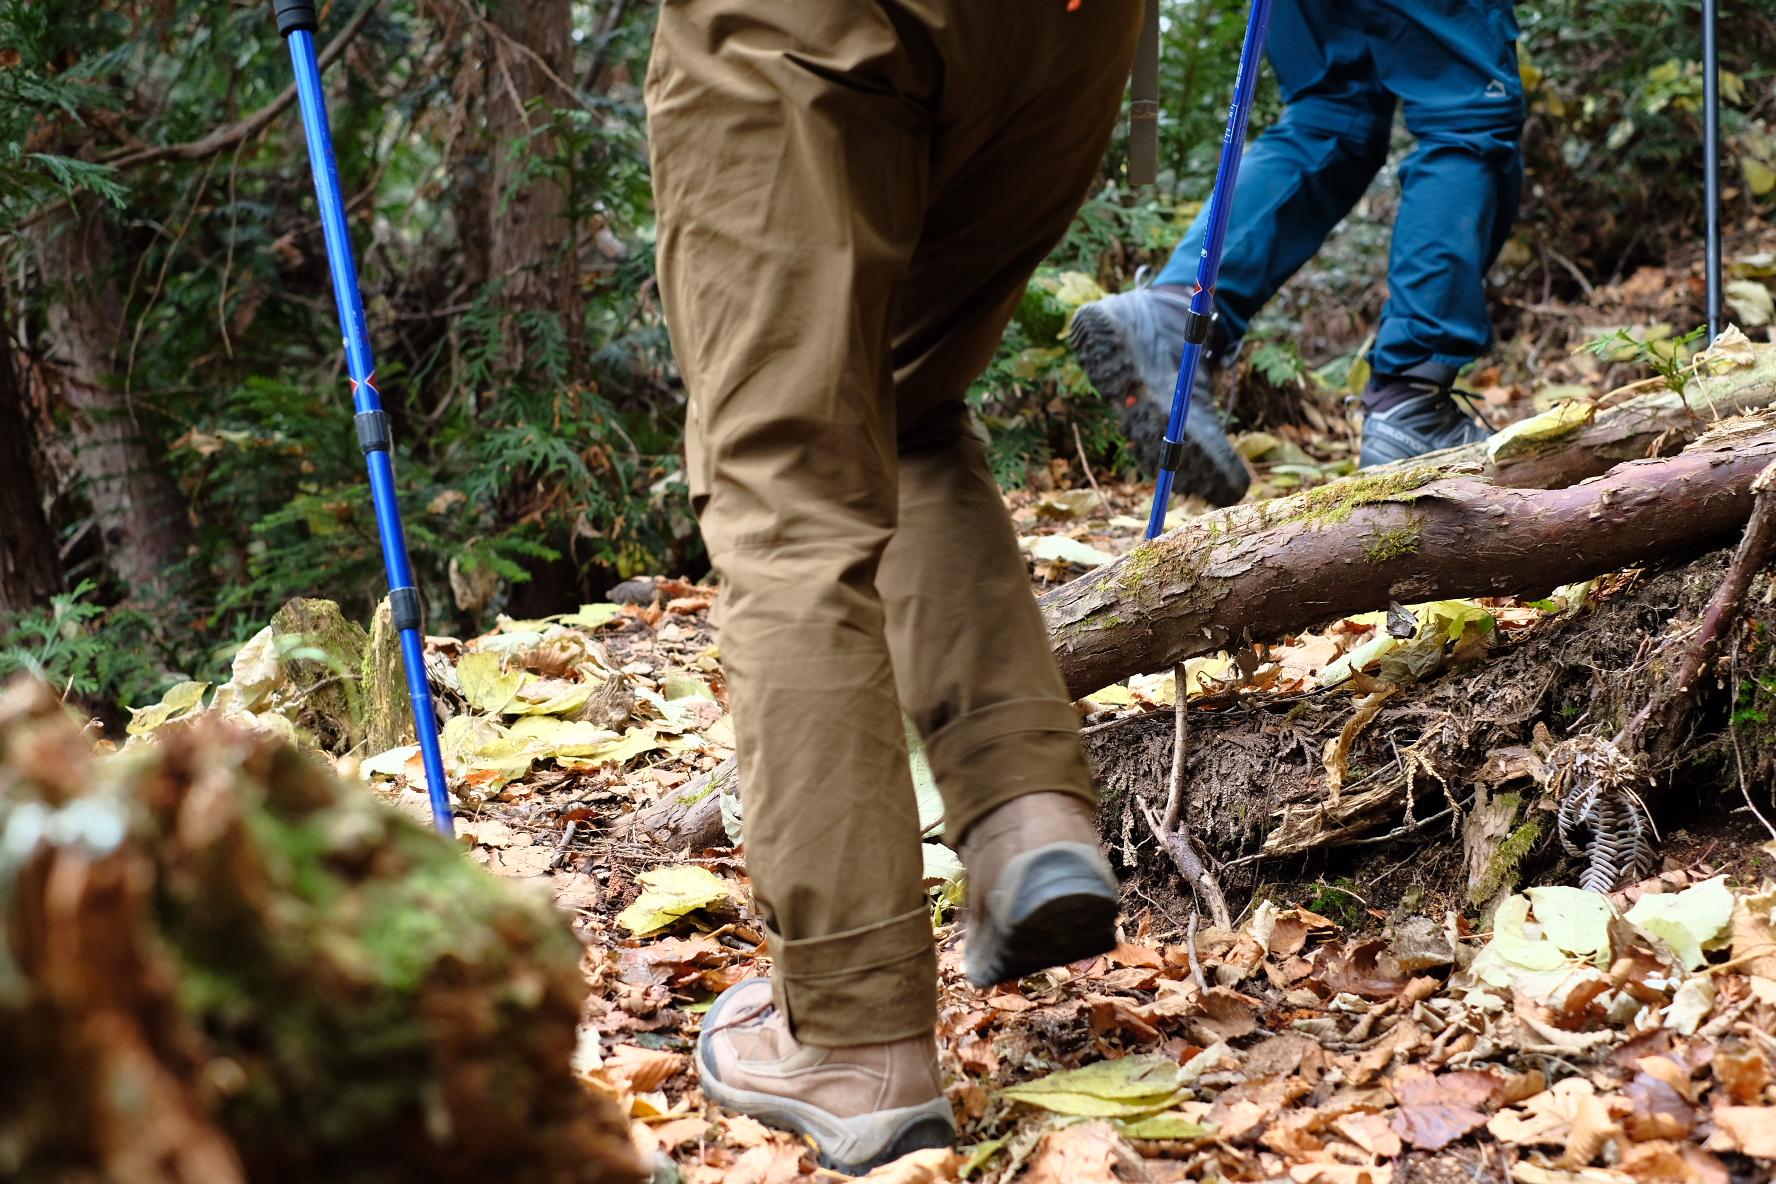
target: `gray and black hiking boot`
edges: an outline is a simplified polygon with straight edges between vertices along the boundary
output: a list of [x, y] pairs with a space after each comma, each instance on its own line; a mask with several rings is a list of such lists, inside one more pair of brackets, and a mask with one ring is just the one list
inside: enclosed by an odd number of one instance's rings
[[1099, 847], [1093, 812], [1083, 799], [1056, 791], [1024, 794], [992, 810], [968, 830], [959, 848], [968, 880], [968, 916], [964, 969], [971, 983], [982, 988], [1109, 951], [1116, 945], [1117, 881]]
[[1368, 468], [1487, 439], [1493, 432], [1463, 412], [1458, 406], [1448, 386], [1429, 379], [1377, 375], [1363, 394], [1364, 417], [1361, 436], [1360, 467]]
[[[1188, 300], [1169, 290], [1141, 288], [1082, 305], [1075, 313], [1068, 341], [1095, 389], [1117, 408], [1125, 436], [1143, 459], [1156, 455], [1165, 433], [1184, 340], [1183, 323]], [[1210, 366], [1200, 365], [1185, 428], [1184, 457], [1174, 485], [1179, 493], [1195, 493], [1215, 505], [1232, 505], [1242, 499], [1251, 480], [1247, 468], [1227, 439], [1211, 396]]]
[[857, 1176], [918, 1149], [953, 1146], [957, 1134], [953, 1112], [942, 1092], [934, 1034], [883, 1044], [827, 1048], [801, 1044], [774, 1003], [769, 978], [752, 978], [722, 992], [705, 1015], [697, 1046], [697, 1061], [702, 1092], [719, 1105], [813, 1139], [824, 1167]]

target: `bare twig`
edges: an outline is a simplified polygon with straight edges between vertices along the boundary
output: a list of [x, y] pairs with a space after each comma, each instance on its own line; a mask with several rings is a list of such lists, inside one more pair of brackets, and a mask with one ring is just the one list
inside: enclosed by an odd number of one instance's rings
[[[296, 89], [293, 83], [270, 103], [246, 118], [219, 128], [196, 140], [121, 151], [102, 158], [102, 162], [120, 170], [161, 160], [194, 160], [217, 154], [259, 133], [296, 101]], [[377, 6], [377, 0], [364, 0], [351, 20], [318, 55], [318, 65], [323, 71], [339, 57], [364, 26]]]
[[[1695, 701], [1705, 668], [1716, 657], [1722, 638], [1736, 619], [1753, 578], [1766, 566], [1776, 545], [1776, 462], [1772, 462], [1751, 482], [1755, 500], [1737, 551], [1721, 584], [1684, 651], [1662, 725], [1669, 730], [1680, 726]], [[1624, 751], [1645, 749], [1644, 734], [1662, 697], [1652, 696], [1615, 739], [1616, 746]]]
[[1110, 514], [1110, 505], [1095, 479], [1087, 458], [1077, 420], [1072, 423], [1072, 432], [1076, 445], [1077, 453], [1082, 469], [1090, 487], [1096, 496], [1101, 510], [1106, 514]]
[[1206, 994], [1208, 989], [1200, 961], [1196, 938], [1200, 916], [1198, 911], [1193, 909], [1190, 914], [1186, 931], [1186, 951], [1191, 974], [1199, 993]]
[[1163, 816], [1158, 818], [1145, 800], [1140, 801], [1141, 810], [1154, 835], [1170, 855], [1193, 892], [1206, 902], [1215, 925], [1231, 929], [1231, 917], [1223, 890], [1189, 836], [1187, 823], [1183, 822], [1188, 741], [1188, 705], [1185, 682], [1185, 666], [1181, 662], [1175, 669], [1174, 750]]
[[1205, 901], [1215, 924], [1223, 928], [1231, 928], [1231, 915], [1219, 884], [1195, 848], [1185, 828], [1180, 827], [1169, 832], [1162, 830], [1159, 818], [1146, 801], [1142, 800], [1140, 804], [1143, 815], [1155, 837], [1171, 857], [1185, 880]]
[[1182, 810], [1188, 748], [1188, 701], [1186, 681], [1187, 675], [1185, 663], [1179, 663], [1174, 669], [1174, 751], [1162, 824], [1164, 831], [1168, 834], [1177, 828]]
[[579, 824], [576, 819], [568, 822], [561, 839], [554, 852], [548, 867], [551, 871], [560, 867], [565, 861]]

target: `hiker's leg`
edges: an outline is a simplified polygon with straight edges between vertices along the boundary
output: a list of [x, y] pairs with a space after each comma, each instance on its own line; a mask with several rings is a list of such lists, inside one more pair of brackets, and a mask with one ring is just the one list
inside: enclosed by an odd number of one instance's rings
[[1460, 367], [1480, 354], [1492, 339], [1484, 276], [1514, 224], [1523, 175], [1520, 139], [1524, 102], [1515, 49], [1516, 28], [1509, 0], [1488, 0], [1456, 6], [1431, 6], [1391, 0], [1378, 6], [1370, 28], [1370, 49], [1388, 89], [1400, 97], [1406, 122], [1418, 145], [1400, 168], [1401, 202], [1394, 229], [1389, 268], [1389, 296], [1369, 361], [1376, 374], [1417, 374], [1446, 384]]
[[1138, 26], [1139, 0], [1093, 0], [1069, 15], [1058, 2], [1019, 18], [1015, 79], [982, 79], [974, 85], [1022, 87], [1000, 120], [972, 124], [934, 147], [933, 200], [901, 294], [894, 335], [895, 382], [901, 419], [899, 528], [885, 553], [878, 581], [888, 612], [888, 636], [902, 701], [922, 737], [945, 802], [947, 838], [956, 843], [983, 814], [1022, 794], [1053, 790], [1091, 802], [1091, 781], [1077, 740], [1078, 718], [1060, 677], [1006, 510], [964, 406], [964, 394], [987, 365], [1032, 271], [1061, 237], [1093, 183], [1117, 113]]
[[[1365, 51], [1361, 25], [1363, 4], [1339, 0], [1277, 0], [1266, 39], [1266, 55], [1279, 80], [1286, 106], [1280, 119], [1251, 142], [1241, 164], [1217, 286], [1217, 309], [1227, 340], [1237, 342], [1256, 313], [1295, 271], [1316, 253], [1325, 238], [1361, 196], [1385, 160], [1393, 112], [1393, 97], [1380, 87]], [[1206, 230], [1207, 203], [1155, 281], [1156, 285], [1193, 286]]]
[[929, 122], [918, 101], [941, 77], [934, 65], [902, 50], [902, 32], [881, 5], [760, 0], [682, 0], [662, 7], [648, 89], [661, 284], [674, 348], [688, 387], [687, 468], [702, 529], [722, 581], [720, 640], [739, 740], [749, 870], [770, 937], [777, 1002], [801, 1042], [822, 1047], [879, 1044], [931, 1033], [935, 1017], [934, 953], [923, 888], [915, 806], [877, 584], [877, 569], [896, 527], [898, 473], [889, 337], [892, 300], [918, 238], [927, 198]]

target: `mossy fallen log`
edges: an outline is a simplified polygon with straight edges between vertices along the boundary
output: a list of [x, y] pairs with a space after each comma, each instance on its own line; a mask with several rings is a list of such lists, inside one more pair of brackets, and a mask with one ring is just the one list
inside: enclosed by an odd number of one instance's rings
[[0, 1075], [0, 1178], [22, 1181], [104, 1180], [165, 1184], [303, 1181], [377, 1182], [490, 1180], [599, 1184], [640, 1178], [622, 1118], [577, 1082], [570, 1065], [584, 990], [577, 942], [548, 903], [483, 874], [449, 845], [334, 777], [313, 755], [213, 720], [165, 727], [155, 743], [99, 760], [48, 689], [21, 681], [0, 696], [0, 1037], [10, 1068]]
[[1430, 463], [1348, 478], [1286, 498], [1209, 513], [1040, 598], [1059, 665], [1072, 694], [1079, 697], [1135, 673], [1164, 670], [1185, 659], [1229, 647], [1248, 634], [1273, 637], [1399, 601], [1409, 603], [1454, 596], [1544, 594], [1559, 585], [1635, 565], [1686, 558], [1736, 537], [1752, 507], [1751, 483], [1776, 454], [1776, 410], [1725, 421], [1675, 457], [1622, 463], [1602, 475], [1565, 488], [1502, 488], [1474, 466]]

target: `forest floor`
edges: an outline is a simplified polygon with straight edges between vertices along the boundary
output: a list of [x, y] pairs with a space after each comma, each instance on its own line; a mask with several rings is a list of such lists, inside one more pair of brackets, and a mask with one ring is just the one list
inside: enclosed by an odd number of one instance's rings
[[[1112, 954], [982, 992], [961, 977], [957, 887], [935, 874], [931, 886], [941, 969], [941, 1058], [963, 1132], [958, 1155], [929, 1154], [883, 1172], [885, 1178], [1083, 1182], [1225, 1178], [1332, 1184], [1481, 1180], [1602, 1184], [1765, 1180], [1776, 1167], [1776, 895], [1755, 893], [1773, 865], [1739, 827], [1730, 843], [1673, 843], [1653, 876], [1609, 898], [1558, 887], [1507, 900], [1484, 931], [1460, 907], [1434, 907], [1458, 893], [1429, 874], [1399, 876], [1403, 906], [1366, 890], [1379, 865], [1411, 863], [1424, 848], [1382, 845], [1331, 883], [1323, 873], [1267, 882], [1229, 930], [1204, 928], [1187, 938], [1163, 900], [1180, 896], [1168, 864], [1149, 860], [1128, 879], [1120, 944]], [[717, 991], [767, 969], [740, 852], [673, 852], [608, 837], [612, 821], [713, 769], [733, 752], [707, 588], [663, 579], [629, 588], [640, 604], [586, 607], [560, 621], [506, 621], [482, 638], [434, 642], [434, 652], [454, 660], [462, 698], [446, 746], [476, 798], [457, 823], [469, 856], [496, 874], [534, 881], [570, 913], [586, 948], [587, 1002], [579, 1068], [632, 1116], [637, 1145], [685, 1181], [781, 1182], [820, 1176], [804, 1142], [707, 1104], [690, 1063], [699, 1014]], [[1140, 486], [1026, 492], [1010, 498], [1038, 585], [1132, 545], [1139, 534]], [[1244, 696], [1302, 696], [1340, 659], [1387, 632], [1380, 612], [1268, 646], [1252, 671], [1225, 657], [1192, 664], [1193, 691], [1208, 704], [1237, 684]], [[1081, 702], [1088, 727], [1151, 714], [1168, 717], [1176, 688], [1166, 676], [1132, 679]], [[1449, 601], [1493, 622], [1506, 650], [1555, 623], [1553, 605]], [[421, 820], [427, 809], [408, 750], [366, 764], [379, 791]], [[584, 714], [594, 671], [600, 687], [623, 684], [627, 700], [596, 727], [561, 717]]]
[[[1776, 813], [1767, 795], [1687, 819], [1640, 882], [1608, 896], [1550, 885], [1512, 896], [1526, 852], [1477, 895], [1451, 840], [1415, 822], [1408, 777], [1405, 837], [1376, 834], [1330, 858], [1251, 859], [1235, 886], [1232, 928], [1193, 924], [1189, 894], [1154, 845], [1131, 836], [1131, 810], [1104, 819], [1126, 874], [1120, 941], [1113, 953], [981, 992], [959, 970], [965, 927], [953, 856], [927, 844], [941, 980], [939, 1049], [961, 1129], [960, 1151], [923, 1153], [877, 1173], [884, 1179], [1087, 1184], [1215, 1178], [1349, 1184], [1515, 1180], [1525, 1184], [1738, 1184], [1776, 1176], [1776, 853], [1758, 823]], [[472, 861], [552, 895], [585, 945], [587, 996], [576, 1066], [590, 1087], [618, 1101], [661, 1182], [767, 1184], [822, 1177], [805, 1142], [709, 1105], [690, 1066], [699, 1016], [720, 989], [768, 970], [740, 849], [670, 850], [619, 835], [623, 816], [686, 788], [733, 756], [734, 738], [709, 611], [717, 591], [677, 579], [641, 579], [613, 591], [613, 601], [540, 620], [505, 620], [479, 638], [430, 638], [433, 681], [451, 717], [443, 742], [462, 798], [458, 837]], [[1353, 717], [1352, 671], [1376, 670], [1406, 638], [1448, 630], [1420, 677], [1425, 699], [1471, 698], [1589, 630], [1616, 629], [1632, 653], [1681, 615], [1693, 590], [1719, 580], [1718, 556], [1688, 570], [1610, 576], [1533, 603], [1503, 599], [1394, 607], [1188, 664], [1192, 713], [1274, 738], [1316, 711], [1334, 736]], [[1593, 292], [1585, 309], [1532, 309], [1557, 335], [1515, 338], [1471, 385], [1495, 425], [1600, 389], [1641, 352], [1573, 351], [1607, 325], [1653, 326], [1655, 347], [1694, 302], [1693, 282], [1661, 271]], [[1139, 540], [1150, 488], [1092, 473], [1082, 459], [1064, 462], [1007, 501], [1039, 591], [1115, 557]], [[1356, 435], [1338, 393], [1301, 376], [1279, 386], [1254, 382], [1239, 445], [1258, 473], [1254, 497], [1280, 493], [1348, 471]], [[1137, 734], [1164, 751], [1178, 687], [1170, 674], [1132, 678], [1080, 701], [1087, 738]], [[334, 761], [416, 820], [428, 820], [422, 775], [411, 747]], [[1474, 731], [1467, 765], [1527, 767], [1533, 746]], [[267, 646], [248, 646], [231, 683], [261, 693]], [[1460, 819], [1464, 809], [1446, 776], [1419, 791]], [[1122, 776], [1141, 796], [1163, 788], [1152, 761]], [[1524, 735], [1586, 689], [1516, 719]], [[1574, 866], [1542, 861], [1528, 878], [1570, 879]], [[138, 729], [200, 709], [189, 694]], [[1315, 737], [1305, 775], [1331, 776]], [[1364, 755], [1347, 740], [1338, 761]]]

